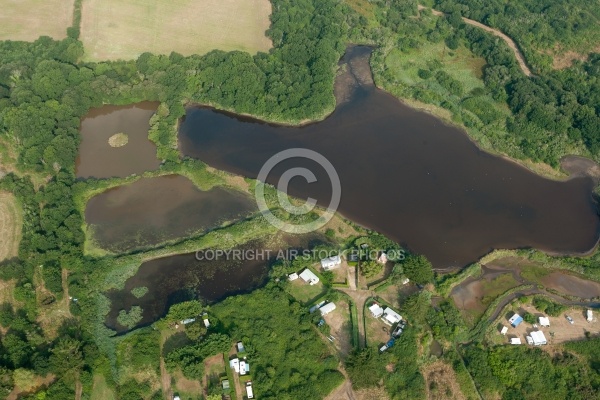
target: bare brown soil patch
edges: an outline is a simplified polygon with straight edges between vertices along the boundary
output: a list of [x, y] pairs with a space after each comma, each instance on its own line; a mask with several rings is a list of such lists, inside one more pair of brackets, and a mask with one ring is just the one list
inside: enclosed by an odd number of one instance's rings
[[592, 49], [588, 52], [583, 53], [571, 50], [562, 49], [560, 45], [556, 45], [551, 51], [545, 52], [552, 57], [553, 61], [552, 67], [555, 69], [563, 69], [571, 67], [575, 61], [586, 61], [590, 53], [596, 53], [600, 52], [600, 45]]
[[464, 400], [465, 397], [461, 391], [454, 371], [449, 365], [441, 361], [436, 361], [436, 362], [425, 367], [422, 371], [426, 381], [426, 390], [427, 398], [431, 400], [444, 400], [451, 399]]
[[335, 339], [333, 343], [343, 359], [351, 352], [352, 348], [350, 313], [348, 303], [344, 301], [336, 302], [336, 310], [325, 316], [323, 318], [330, 327], [330, 333]]
[[0, 19], [0, 40], [14, 40], [33, 41], [42, 36], [49, 36], [55, 39], [62, 39], [66, 37], [66, 30], [72, 23], [74, 4], [74, 0], [3, 0], [0, 4], [1, 6]]

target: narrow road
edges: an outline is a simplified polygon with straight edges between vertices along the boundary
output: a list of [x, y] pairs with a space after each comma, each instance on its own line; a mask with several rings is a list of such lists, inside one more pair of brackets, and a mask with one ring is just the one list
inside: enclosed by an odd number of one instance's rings
[[[504, 40], [512, 50], [514, 53], [518, 63], [524, 74], [528, 76], [532, 76], [533, 75], [526, 63], [523, 55], [514, 41], [514, 40], [502, 32], [496, 29], [492, 28], [477, 21], [462, 17], [463, 21], [468, 24], [482, 29], [493, 34], [498, 37]], [[432, 14], [439, 16], [446, 15], [442, 12], [431, 8]], [[427, 9], [427, 7], [421, 5], [417, 5], [419, 10]]]
[[160, 368], [161, 386], [164, 398], [167, 400], [171, 400], [173, 397], [173, 392], [171, 388], [171, 377], [166, 368], [163, 355], [163, 348], [164, 344], [169, 336], [162, 333], [160, 343]]
[[373, 296], [373, 292], [368, 290], [359, 290], [348, 288], [341, 288], [340, 290], [347, 294], [352, 299], [354, 303], [357, 308], [358, 327], [359, 337], [359, 348], [365, 348], [367, 344], [366, 341], [366, 335], [364, 321], [364, 307], [367, 299]]

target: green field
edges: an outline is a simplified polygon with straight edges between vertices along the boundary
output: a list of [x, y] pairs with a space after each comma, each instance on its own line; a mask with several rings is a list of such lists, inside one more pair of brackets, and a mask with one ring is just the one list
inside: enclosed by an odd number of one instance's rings
[[144, 52], [151, 52], [155, 54], [169, 54], [173, 51], [184, 55], [203, 54], [215, 49], [228, 51], [239, 50], [255, 53], [259, 51], [267, 51], [271, 46], [271, 42], [264, 34], [270, 25], [271, 3], [267, 0], [195, 0], [136, 0], [125, 2], [117, 0], [87, 0], [83, 3], [81, 31], [81, 38], [85, 48], [85, 59], [90, 60], [134, 59]]
[[71, 25], [73, 14], [74, 0], [0, 0], [0, 40], [14, 40], [33, 41], [41, 36], [49, 36], [55, 39], [64, 39], [67, 35], [67, 28]]
[[481, 78], [482, 76], [482, 69], [485, 64], [485, 59], [474, 56], [469, 50], [462, 46], [455, 50], [448, 49], [443, 42], [439, 43], [434, 43], [426, 42], [421, 48], [411, 50], [407, 52], [396, 49], [390, 51], [385, 61], [386, 65], [393, 73], [395, 78], [401, 82], [408, 85], [414, 85], [423, 82], [423, 79], [419, 77], [418, 72], [421, 69], [432, 70], [437, 64], [455, 79], [462, 83], [466, 92], [478, 87], [484, 87], [484, 83]]

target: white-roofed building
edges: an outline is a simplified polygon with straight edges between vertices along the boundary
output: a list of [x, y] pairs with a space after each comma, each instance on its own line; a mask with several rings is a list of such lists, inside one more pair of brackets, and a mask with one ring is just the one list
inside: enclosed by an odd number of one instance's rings
[[511, 344], [514, 345], [518, 345], [522, 344], [520, 338], [511, 338], [510, 341]]
[[294, 272], [294, 273], [288, 275], [288, 279], [289, 281], [293, 281], [299, 278], [298, 274]]
[[388, 307], [386, 307], [383, 311], [383, 313], [382, 318], [385, 323], [389, 325], [392, 325], [401, 321], [402, 317], [397, 313], [395, 311]]
[[341, 264], [342, 261], [340, 255], [335, 255], [337, 256], [332, 256], [327, 258], [321, 259], [321, 265], [324, 270], [327, 271], [338, 268]]
[[533, 343], [535, 346], [546, 345], [547, 343], [545, 336], [542, 331], [534, 331], [530, 333], [531, 338], [533, 339]]
[[383, 309], [379, 304], [375, 303], [369, 307], [370, 312], [372, 313], [373, 317], [378, 318], [382, 316], [383, 314]]
[[506, 334], [508, 331], [508, 327], [504, 326], [503, 326], [500, 333], [503, 335], [507, 335]]
[[588, 309], [587, 312], [587, 321], [589, 322], [593, 322], [593, 313], [591, 309]]
[[306, 268], [299, 275], [300, 278], [311, 285], [315, 285], [315, 284], [319, 283], [319, 279], [310, 269]]
[[550, 325], [550, 321], [548, 317], [539, 317], [539, 322], [540, 326], [547, 327], [551, 326]]
[[230, 360], [230, 367], [237, 373], [241, 372], [240, 371], [240, 363], [238, 358], [233, 358], [235, 359]]
[[328, 314], [336, 309], [336, 305], [334, 303], [330, 302], [331, 303], [328, 303], [319, 308], [319, 312], [320, 311], [322, 316], [324, 316]]

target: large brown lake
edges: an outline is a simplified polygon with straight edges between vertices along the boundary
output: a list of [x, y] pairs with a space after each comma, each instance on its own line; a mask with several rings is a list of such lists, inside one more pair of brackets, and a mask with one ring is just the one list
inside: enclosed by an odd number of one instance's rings
[[[338, 98], [344, 99], [331, 116], [323, 121], [301, 127], [288, 127], [272, 125], [207, 108], [191, 107], [181, 124], [179, 138], [181, 153], [198, 158], [216, 168], [255, 178], [265, 161], [278, 152], [295, 147], [312, 149], [324, 155], [336, 168], [342, 184], [342, 195], [339, 211], [348, 218], [387, 235], [415, 252], [425, 254], [437, 268], [466, 265], [495, 248], [509, 249], [531, 247], [554, 253], [581, 253], [590, 250], [597, 241], [600, 228], [597, 205], [592, 196], [593, 181], [581, 176], [562, 182], [545, 179], [512, 162], [480, 150], [462, 130], [449, 126], [432, 116], [405, 106], [391, 95], [374, 87], [368, 75], [369, 48], [355, 47], [346, 56], [347, 72], [338, 79]], [[308, 160], [291, 159], [274, 168], [267, 181], [274, 184], [287, 169], [300, 166], [309, 168], [316, 174], [318, 182], [309, 184], [300, 178], [291, 179], [289, 194], [302, 198], [312, 197], [327, 206], [331, 195], [330, 183], [323, 169]]]

